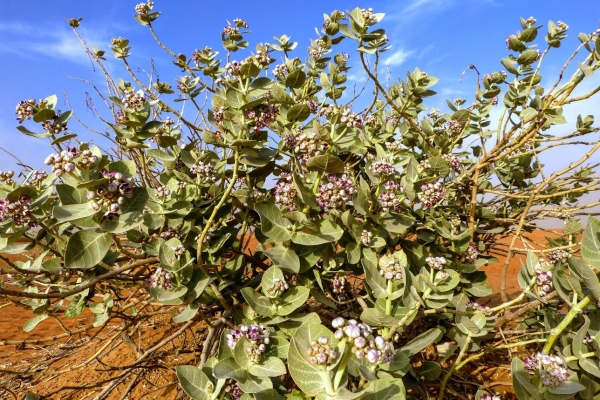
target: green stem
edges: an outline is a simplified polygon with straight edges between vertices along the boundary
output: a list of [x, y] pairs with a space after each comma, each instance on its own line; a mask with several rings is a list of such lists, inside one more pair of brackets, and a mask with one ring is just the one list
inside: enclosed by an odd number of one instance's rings
[[446, 387], [447, 383], [449, 379], [453, 374], [457, 368], [462, 358], [466, 353], [469, 346], [471, 342], [471, 334], [469, 333], [461, 350], [457, 358], [450, 369], [445, 375], [442, 381], [438, 398], [439, 400], [443, 400]]
[[325, 386], [325, 390], [328, 395], [333, 396], [335, 391], [334, 390], [329, 372], [330, 371], [324, 370], [323, 369], [320, 373], [322, 381], [323, 382]]
[[336, 373], [334, 378], [333, 385], [334, 390], [338, 389], [343, 377], [345, 374], [347, 365], [352, 355], [350, 344], [346, 343], [342, 351], [342, 358], [339, 364], [338, 364]]
[[220, 209], [223, 205], [229, 198], [229, 196], [237, 180], [237, 177], [239, 165], [239, 159], [240, 157], [238, 147], [236, 147], [234, 157], [234, 163], [231, 180], [219, 202], [215, 207], [208, 220], [198, 240], [197, 245], [197, 261], [199, 265], [202, 265], [202, 247], [205, 237], [217, 214]]
[[593, 298], [593, 294], [589, 294], [580, 301], [581, 302], [576, 303], [576, 296], [574, 299], [573, 306], [565, 317], [558, 325], [556, 328], [552, 329], [547, 342], [543, 350], [543, 354], [549, 354], [552, 349], [553, 344], [560, 335], [569, 325], [576, 316], [580, 314], [587, 305], [591, 302]]

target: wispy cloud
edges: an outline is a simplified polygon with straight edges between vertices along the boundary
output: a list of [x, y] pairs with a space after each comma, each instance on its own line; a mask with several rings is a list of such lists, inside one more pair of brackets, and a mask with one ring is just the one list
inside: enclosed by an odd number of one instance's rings
[[391, 67], [402, 65], [413, 53], [413, 51], [409, 51], [402, 49], [398, 49], [385, 58], [384, 56], [384, 63]]
[[[41, 55], [72, 62], [89, 65], [90, 61], [81, 43], [71, 30], [67, 29], [55, 29], [51, 30], [44, 27], [18, 22], [13, 22], [9, 23], [0, 23], [0, 32], [3, 32], [4, 39], [0, 44], [0, 53], [10, 53], [17, 54], [24, 57], [33, 58]], [[78, 30], [90, 46], [94, 44], [99, 45], [109, 42], [109, 36], [102, 32], [83, 27]]]
[[398, 11], [390, 13], [389, 19], [402, 21], [404, 23], [408, 23], [413, 21], [422, 14], [429, 13], [427, 14], [437, 13], [453, 5], [455, 1], [451, 0], [413, 0], [406, 3], [400, 3], [401, 7]]

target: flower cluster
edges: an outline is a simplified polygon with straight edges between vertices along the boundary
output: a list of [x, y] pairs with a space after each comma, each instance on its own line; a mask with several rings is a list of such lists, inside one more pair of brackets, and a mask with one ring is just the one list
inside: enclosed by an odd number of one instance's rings
[[451, 154], [446, 154], [442, 155], [443, 158], [448, 164], [451, 169], [457, 172], [459, 172], [461, 168], [461, 163], [459, 158], [458, 157]]
[[376, 17], [374, 13], [372, 8], [367, 8], [369, 9], [363, 9], [361, 10], [362, 16], [366, 21], [368, 23], [374, 22], [376, 21]]
[[274, 61], [270, 56], [268, 52], [258, 50], [254, 58], [255, 58], [256, 62], [264, 69], [267, 69], [273, 60]]
[[279, 180], [275, 186], [274, 190], [275, 200], [275, 204], [281, 209], [289, 211], [295, 211], [297, 208], [295, 201], [297, 196], [297, 192], [294, 186], [292, 177], [290, 174], [286, 174]]
[[63, 150], [59, 153], [54, 153], [50, 155], [44, 160], [44, 164], [47, 165], [52, 166], [52, 172], [54, 172], [57, 177], [61, 177], [65, 172], [73, 172], [76, 167], [75, 159], [81, 154], [74, 148], [68, 148], [67, 150]]
[[430, 112], [426, 115], [430, 118], [433, 119], [437, 119], [441, 118], [442, 115], [440, 110], [433, 108], [432, 108]]
[[393, 180], [390, 180], [383, 183], [383, 191], [378, 195], [378, 199], [381, 207], [381, 212], [391, 212], [389, 211], [399, 212], [402, 207], [402, 203], [399, 194], [403, 192], [403, 188], [398, 182]]
[[272, 74], [273, 76], [278, 77], [283, 76], [288, 73], [288, 69], [286, 64], [279, 64], [273, 69]]
[[558, 250], [554, 250], [548, 254], [548, 259], [554, 264], [558, 263], [559, 262], [565, 264], [567, 263], [570, 254], [566, 251], [561, 249], [556, 249]]
[[561, 383], [568, 380], [570, 376], [568, 369], [566, 368], [564, 360], [559, 355], [549, 355], [538, 352], [534, 355], [528, 357], [525, 361], [525, 368], [532, 371], [539, 370], [542, 383], [546, 386], [551, 387], [556, 387], [561, 385]]
[[229, 398], [232, 400], [236, 400], [240, 398], [241, 398], [244, 393], [237, 383], [233, 382], [225, 387], [225, 392], [229, 394]]
[[563, 32], [568, 30], [569, 28], [569, 26], [565, 23], [562, 21], [558, 21], [557, 23], [557, 27], [559, 31]]
[[176, 256], [181, 256], [185, 254], [186, 250], [184, 246], [182, 245], [172, 246], [172, 250]]
[[423, 192], [418, 194], [418, 198], [423, 204], [424, 209], [426, 210], [442, 201], [445, 193], [444, 188], [441, 183], [437, 182], [435, 183], [427, 183], [420, 186]]
[[152, 275], [148, 278], [148, 288], [158, 288], [164, 290], [169, 290], [172, 286], [171, 282], [172, 274], [166, 271], [160, 266], [159, 266]]
[[321, 336], [316, 340], [312, 340], [310, 343], [311, 346], [308, 350], [308, 354], [310, 357], [310, 363], [317, 365], [330, 365], [334, 362], [337, 357], [337, 353], [334, 349], [329, 342], [329, 338], [325, 336]]
[[10, 185], [14, 183], [16, 182], [12, 179], [14, 175], [14, 171], [0, 171], [0, 183], [4, 183]]
[[217, 126], [223, 126], [224, 120], [223, 121], [223, 116], [225, 109], [225, 107], [224, 106], [220, 106], [212, 112], [213, 117]]
[[149, 1], [147, 2], [149, 3], [140, 3], [135, 6], [135, 11], [140, 15], [145, 15], [153, 8], [154, 4], [153, 2]]
[[367, 230], [363, 230], [361, 234], [361, 242], [366, 246], [370, 245], [372, 241], [373, 237], [373, 233]]
[[0, 200], [0, 223], [8, 219], [12, 219], [13, 223], [18, 226], [27, 226], [31, 227], [35, 226], [35, 222], [31, 221], [32, 215], [29, 196], [23, 195], [18, 198], [15, 202], [12, 202], [7, 198]]
[[112, 219], [119, 216], [120, 205], [124, 203], [126, 198], [131, 198], [133, 195], [133, 180], [130, 178], [125, 178], [123, 174], [119, 172], [103, 170], [102, 173], [103, 177], [110, 180], [109, 184], [105, 187], [101, 187], [94, 191], [88, 191], [87, 196], [88, 200], [92, 201], [91, 206], [96, 211], [105, 211], [101, 219]]
[[16, 107], [15, 110], [19, 124], [23, 123], [24, 121], [32, 118], [34, 111], [34, 107], [36, 103], [35, 99], [24, 100], [19, 102]]
[[301, 155], [301, 161], [306, 162], [311, 158], [320, 154], [328, 149], [329, 145], [326, 143], [321, 141], [314, 132], [305, 133], [303, 132], [295, 136], [291, 134], [286, 135], [284, 139], [286, 146], [298, 155]]
[[59, 110], [51, 119], [50, 119], [42, 122], [42, 128], [48, 133], [56, 135], [62, 132], [67, 130], [67, 123], [59, 123], [60, 114]]
[[403, 275], [402, 272], [404, 267], [399, 261], [394, 258], [390, 258], [387, 262], [380, 266], [380, 275], [386, 279], [394, 281], [402, 279]]
[[545, 297], [553, 288], [552, 275], [552, 271], [545, 271], [539, 268], [536, 268], [536, 284], [540, 289], [539, 293], [538, 293], [540, 297]]
[[480, 398], [480, 400], [501, 400], [501, 397], [498, 395], [491, 395], [487, 393], [484, 393]]
[[344, 204], [348, 203], [352, 200], [352, 196], [356, 193], [351, 181], [345, 173], [340, 178], [330, 173], [327, 177], [328, 182], [321, 183], [318, 188], [317, 199], [318, 205], [326, 211], [343, 207]]
[[260, 355], [266, 351], [266, 347], [270, 342], [269, 334], [270, 335], [269, 330], [262, 325], [258, 326], [252, 325], [242, 325], [237, 329], [231, 330], [231, 332], [226, 335], [228, 348], [234, 349], [238, 341], [244, 336], [246, 337], [253, 346], [248, 348], [248, 354], [251, 360], [256, 363], [260, 361]]
[[360, 323], [353, 319], [347, 321], [341, 317], [336, 317], [332, 322], [332, 327], [336, 330], [334, 334], [336, 339], [340, 340], [344, 339], [351, 342], [355, 339], [359, 337], [368, 338], [372, 333], [372, 328], [368, 324]]
[[371, 114], [364, 116], [364, 120], [363, 122], [365, 126], [369, 126], [372, 127], [377, 128], [381, 127], [381, 123], [379, 119], [376, 115]]
[[384, 338], [380, 336], [374, 337], [372, 329], [369, 325], [362, 323], [352, 319], [347, 321], [340, 317], [332, 320], [332, 328], [337, 329], [334, 335], [339, 340], [345, 340], [353, 345], [351, 351], [357, 358], [361, 359], [366, 357], [368, 361], [372, 364], [384, 363], [392, 361], [396, 353], [391, 343], [386, 342]]
[[278, 277], [274, 277], [273, 281], [266, 289], [267, 291], [275, 296], [279, 296], [280, 295], [284, 292], [289, 289], [289, 285], [288, 284], [285, 280]]
[[166, 198], [171, 194], [171, 190], [166, 186], [161, 186], [157, 188], [156, 189], [156, 196], [159, 198]]
[[345, 276], [338, 275], [334, 275], [331, 280], [331, 291], [335, 294], [345, 294], [346, 290], [346, 286], [347, 280]]
[[245, 116], [252, 121], [253, 121], [254, 125], [253, 131], [256, 133], [269, 126], [272, 122], [276, 120], [279, 110], [278, 106], [274, 104], [268, 103], [264, 103], [256, 109], [248, 110]]
[[217, 175], [214, 164], [209, 162], [205, 163], [203, 161], [199, 161], [190, 167], [190, 173], [197, 176], [195, 177], [201, 181], [199, 182], [206, 183], [215, 182], [217, 178]]
[[323, 106], [321, 109], [321, 113], [326, 116], [328, 116], [332, 115], [338, 111], [338, 110], [336, 106], [332, 104], [330, 104]]
[[477, 259], [479, 252], [477, 247], [474, 243], [470, 243], [467, 249], [463, 255], [466, 263], [474, 263]]
[[316, 114], [318, 110], [318, 104], [316, 101], [312, 100], [300, 100], [299, 99], [298, 104], [303, 104], [308, 106], [311, 114]]
[[363, 121], [361, 117], [357, 114], [352, 112], [352, 111], [348, 106], [341, 111], [341, 115], [340, 122], [344, 124], [350, 128], [359, 128], [363, 127]]
[[233, 76], [237, 76], [240, 75], [241, 69], [243, 62], [235, 61], [235, 60], [230, 62], [225, 65], [225, 69], [227, 73]]
[[466, 303], [466, 307], [471, 309], [475, 311], [479, 311], [483, 312], [487, 314], [491, 312], [491, 309], [487, 306], [480, 305], [480, 304], [474, 301], [469, 301]]
[[129, 91], [124, 92], [124, 96], [122, 100], [125, 107], [126, 108], [134, 110], [138, 110], [141, 109], [146, 101], [146, 98], [141, 90], [136, 92], [132, 89], [127, 90]]
[[386, 176], [393, 175], [396, 171], [395, 167], [388, 161], [384, 159], [379, 160], [375, 161], [369, 166], [370, 170], [374, 173], [382, 176]]
[[460, 121], [456, 120], [452, 120], [447, 122], [447, 127], [450, 131], [451, 133], [456, 135], [461, 133], [463, 129], [463, 125]]
[[183, 234], [179, 232], [179, 230], [175, 228], [169, 227], [165, 227], [161, 233], [160, 231], [159, 237], [164, 239], [166, 241], [172, 238], [176, 238], [181, 240], [183, 238]]
[[426, 258], [426, 260], [425, 260], [429, 267], [439, 270], [443, 269], [447, 262], [446, 258], [444, 257], [431, 257], [431, 256]]
[[35, 170], [33, 170], [29, 178], [28, 184], [31, 185], [37, 185], [44, 181], [48, 176], [48, 175], [45, 171]]

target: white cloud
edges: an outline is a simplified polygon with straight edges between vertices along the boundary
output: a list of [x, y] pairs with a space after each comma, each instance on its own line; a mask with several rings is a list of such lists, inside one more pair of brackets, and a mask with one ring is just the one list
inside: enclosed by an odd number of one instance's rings
[[407, 51], [403, 49], [399, 49], [394, 52], [388, 56], [384, 58], [384, 63], [390, 67], [397, 66], [398, 66], [404, 63], [413, 53], [412, 51]]
[[[19, 22], [14, 22], [10, 23], [0, 23], [0, 32], [7, 33], [0, 46], [0, 52], [11, 53], [30, 58], [36, 57], [42, 55], [54, 58], [81, 64], [90, 64], [90, 60], [82, 44], [72, 31], [68, 29], [51, 30], [46, 28]], [[78, 29], [79, 33], [90, 46], [94, 45], [108, 45], [110, 37], [102, 32], [83, 27]]]

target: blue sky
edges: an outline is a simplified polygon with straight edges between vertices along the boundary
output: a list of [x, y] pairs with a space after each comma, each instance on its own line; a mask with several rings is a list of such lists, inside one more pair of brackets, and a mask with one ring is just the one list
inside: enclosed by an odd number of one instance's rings
[[[286, 34], [300, 43], [294, 54], [304, 60], [310, 39], [316, 37], [315, 28], [320, 29], [323, 21], [322, 14], [333, 10], [372, 7], [375, 12], [385, 12], [386, 16], [381, 25], [390, 37], [392, 49], [384, 55], [393, 80], [417, 67], [442, 80], [435, 88], [439, 94], [427, 105], [443, 108], [446, 98], [471, 98], [475, 82], [473, 73], [467, 73], [460, 83], [461, 73], [472, 63], [483, 73], [502, 70], [499, 60], [507, 55], [504, 42], [506, 37], [520, 29], [518, 17], [536, 16], [538, 24], [547, 25], [548, 19], [565, 21], [570, 27], [569, 36], [561, 49], [548, 59], [545, 72], [554, 77], [570, 53], [579, 43], [576, 37], [579, 32], [591, 32], [599, 27], [600, 1], [594, 0], [563, 1], [551, 0], [508, 1], [492, 0], [380, 0], [352, 2], [335, 0], [326, 1], [249, 1], [231, 0], [226, 2], [156, 0], [155, 9], [163, 13], [154, 26], [162, 40], [175, 51], [190, 55], [194, 50], [208, 45], [225, 54], [220, 45], [220, 32], [229, 19], [244, 18], [250, 26], [252, 33], [246, 36], [253, 50], [255, 42], [273, 42], [273, 37]], [[110, 38], [122, 36], [131, 41], [133, 55], [129, 60], [134, 67], [150, 71], [152, 58], [162, 81], [173, 81], [180, 76], [179, 70], [171, 66], [169, 58], [152, 40], [148, 31], [133, 20], [134, 8], [138, 1], [128, 0], [93, 2], [71, 0], [54, 2], [3, 0], [0, 4], [0, 74], [3, 89], [0, 98], [0, 146], [14, 154], [33, 167], [43, 167], [43, 160], [51, 151], [46, 142], [27, 137], [17, 132], [14, 108], [18, 101], [29, 98], [43, 98], [51, 94], [59, 95], [59, 109], [67, 110], [62, 92], [67, 92], [71, 104], [79, 118], [103, 130], [94, 120], [92, 113], [86, 109], [85, 92], [93, 92], [92, 88], [80, 80], [87, 80], [102, 87], [102, 74], [94, 68], [65, 19], [83, 17], [80, 33], [88, 43], [107, 51], [108, 67], [115, 77], [128, 77], [109, 50]], [[0, 170], [17, 169], [13, 159], [0, 150]], [[573, 113], [592, 113], [599, 108], [597, 99]], [[358, 67], [351, 71], [351, 83], [361, 83]], [[72, 120], [69, 127], [76, 133], [85, 133], [85, 129]], [[357, 54], [351, 54], [351, 66], [358, 62]], [[595, 76], [594, 81], [597, 87], [600, 81]]]

